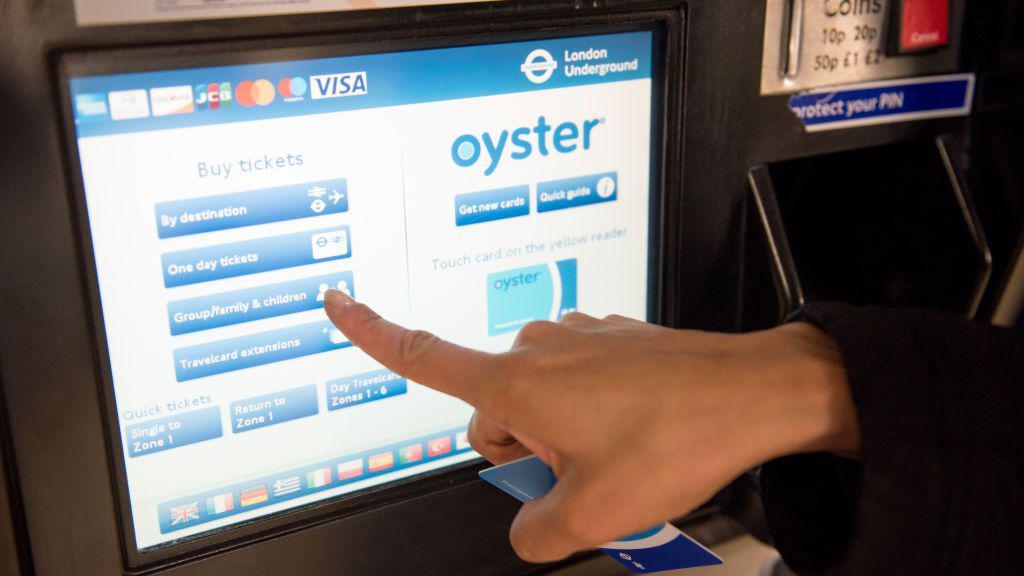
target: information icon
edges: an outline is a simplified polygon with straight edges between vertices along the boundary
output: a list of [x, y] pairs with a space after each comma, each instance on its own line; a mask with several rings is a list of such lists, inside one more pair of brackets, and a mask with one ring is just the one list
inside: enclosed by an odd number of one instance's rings
[[610, 198], [615, 193], [616, 185], [614, 178], [609, 176], [605, 176], [598, 181], [596, 187], [598, 196], [605, 199]]

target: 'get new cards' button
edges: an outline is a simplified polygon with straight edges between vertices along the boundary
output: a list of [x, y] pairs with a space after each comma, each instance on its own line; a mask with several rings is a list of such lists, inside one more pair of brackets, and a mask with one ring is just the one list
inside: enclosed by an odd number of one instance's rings
[[529, 187], [525, 185], [459, 195], [455, 196], [455, 218], [456, 226], [463, 226], [491, 221], [528, 215], [530, 211]]
[[617, 172], [609, 172], [554, 181], [542, 182], [537, 184], [537, 212], [545, 212], [617, 200]]

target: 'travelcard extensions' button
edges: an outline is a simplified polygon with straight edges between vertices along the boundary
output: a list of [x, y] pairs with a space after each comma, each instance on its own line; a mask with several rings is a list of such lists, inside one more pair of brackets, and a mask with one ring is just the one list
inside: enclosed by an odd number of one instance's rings
[[328, 321], [322, 321], [186, 347], [174, 351], [175, 372], [177, 381], [182, 382], [190, 380], [339, 349], [351, 346], [343, 334]]
[[618, 188], [616, 172], [603, 173], [560, 180], [537, 183], [537, 212], [545, 212], [564, 209], [616, 200]]
[[165, 287], [173, 287], [227, 278], [345, 258], [352, 256], [348, 225], [331, 228], [276, 236], [167, 253], [162, 255], [163, 274]]
[[463, 226], [497, 220], [528, 215], [530, 211], [529, 190], [527, 185], [518, 186], [487, 191], [456, 195], [455, 200], [455, 218], [456, 226]]

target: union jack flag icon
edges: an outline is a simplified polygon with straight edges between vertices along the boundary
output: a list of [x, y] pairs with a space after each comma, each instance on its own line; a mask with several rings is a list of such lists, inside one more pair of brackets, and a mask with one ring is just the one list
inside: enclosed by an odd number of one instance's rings
[[177, 506], [174, 506], [170, 508], [171, 525], [183, 524], [200, 519], [199, 518], [199, 503], [198, 501]]

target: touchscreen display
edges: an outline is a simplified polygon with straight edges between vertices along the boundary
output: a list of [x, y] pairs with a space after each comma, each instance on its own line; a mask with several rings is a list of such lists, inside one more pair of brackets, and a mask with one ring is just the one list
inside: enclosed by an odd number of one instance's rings
[[523, 324], [577, 310], [598, 316], [614, 313], [644, 319], [649, 311], [652, 189], [652, 32], [644, 31], [351, 56], [264, 61], [273, 51], [239, 56], [243, 66], [187, 67], [162, 62], [158, 71], [95, 75], [70, 71], [68, 80], [100, 305], [136, 544], [145, 549], [475, 459], [464, 433], [472, 408], [386, 370], [352, 345], [327, 320], [321, 306], [325, 289], [345, 290], [389, 319], [483, 351], [507, 351]]

